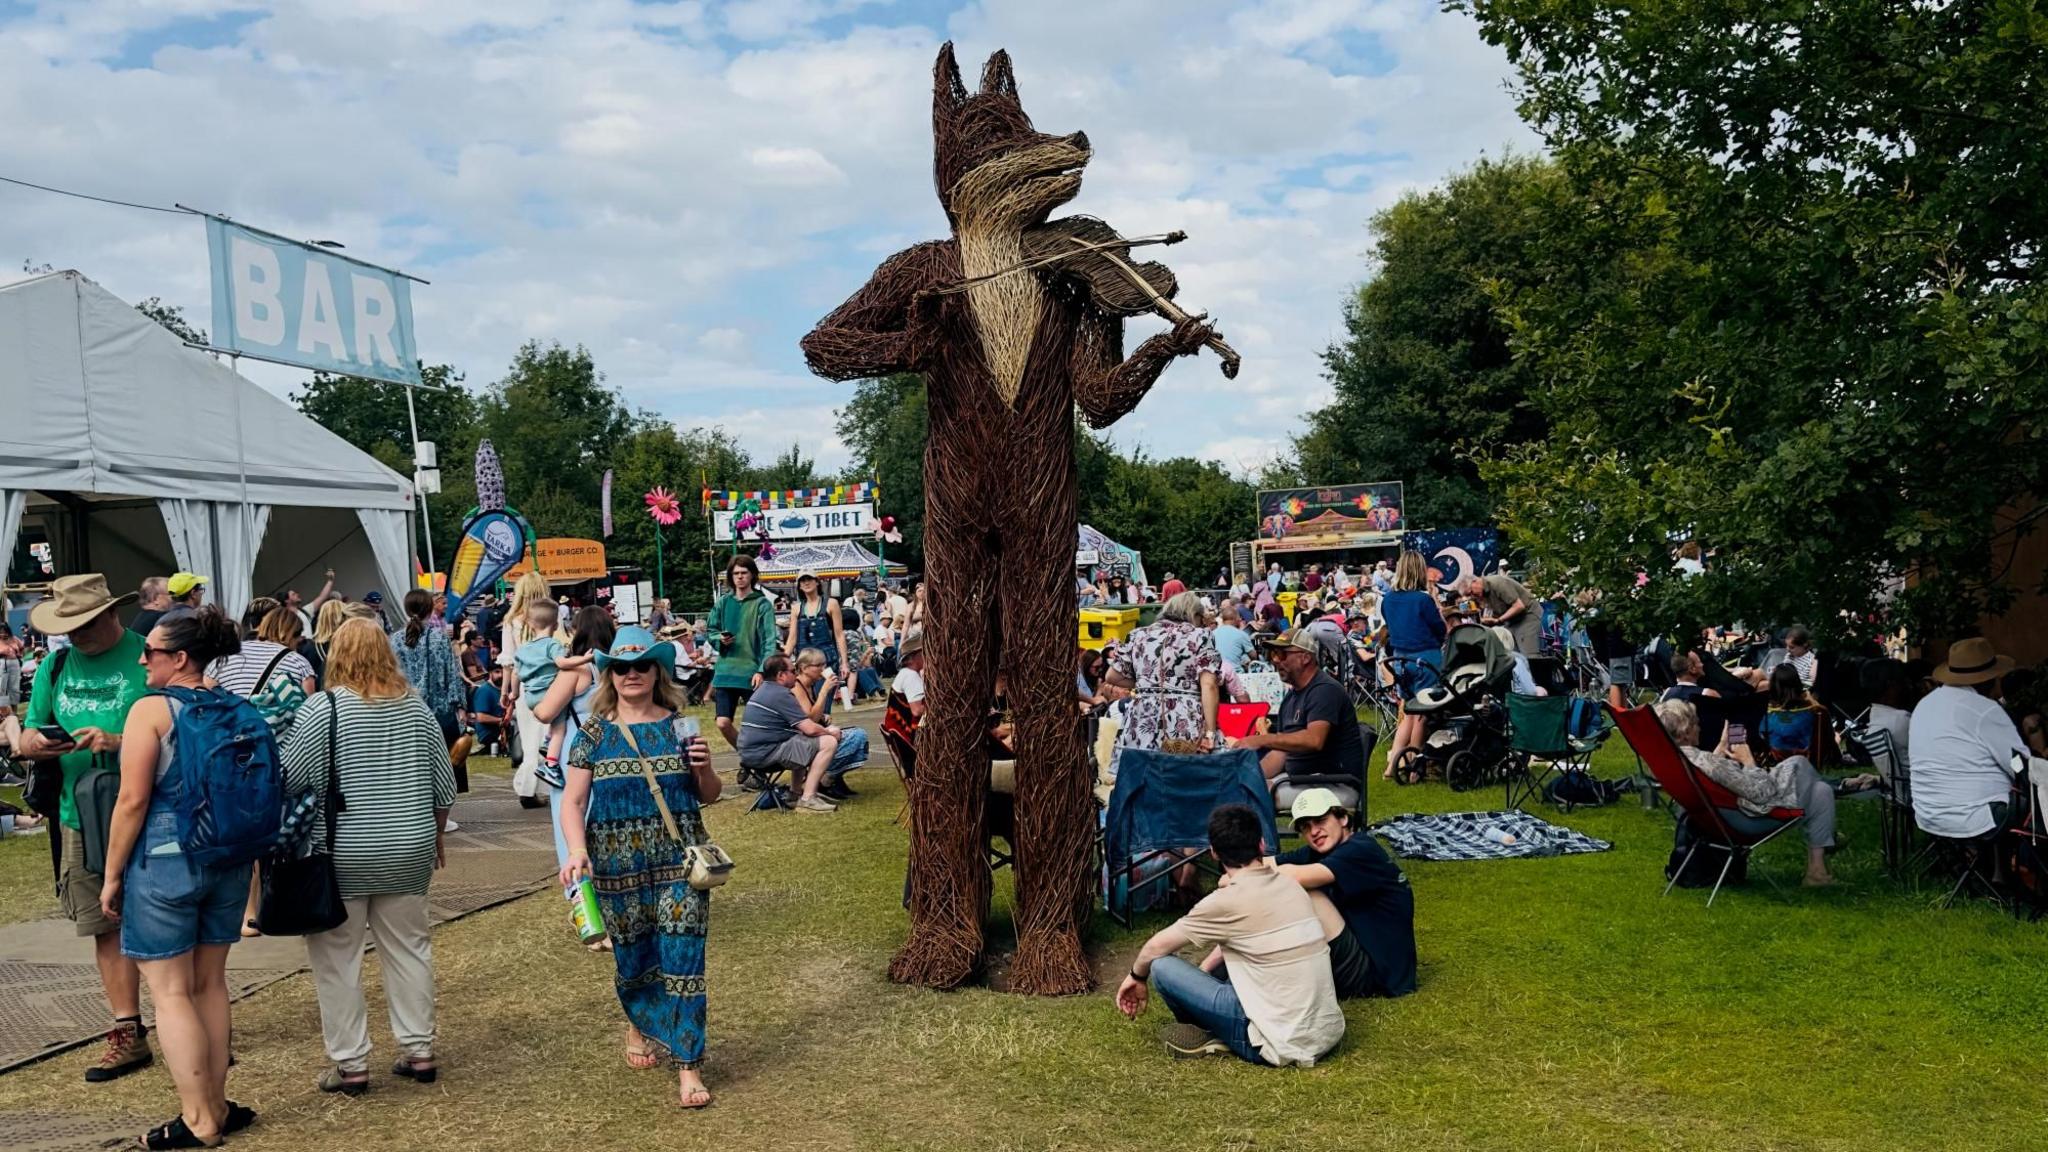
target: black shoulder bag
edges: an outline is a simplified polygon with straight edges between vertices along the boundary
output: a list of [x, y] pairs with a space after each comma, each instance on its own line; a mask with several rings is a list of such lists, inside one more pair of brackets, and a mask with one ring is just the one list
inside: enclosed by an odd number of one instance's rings
[[322, 850], [301, 855], [284, 848], [261, 865], [262, 883], [256, 927], [266, 936], [302, 936], [328, 931], [346, 922], [347, 913], [340, 894], [334, 863], [338, 812], [345, 806], [338, 784], [338, 734], [339, 698], [332, 692], [323, 693], [330, 699], [328, 773], [324, 805], [326, 840]]

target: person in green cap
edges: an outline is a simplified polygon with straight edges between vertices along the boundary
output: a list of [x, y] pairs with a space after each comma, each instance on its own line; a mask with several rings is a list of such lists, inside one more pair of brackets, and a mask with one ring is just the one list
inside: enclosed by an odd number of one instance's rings
[[719, 657], [714, 668], [712, 682], [716, 726], [729, 746], [738, 749], [738, 734], [735, 717], [762, 680], [761, 666], [767, 657], [778, 650], [773, 603], [759, 587], [759, 570], [753, 557], [738, 554], [728, 564], [727, 575], [732, 591], [718, 600], [709, 616], [709, 630], [718, 642]]

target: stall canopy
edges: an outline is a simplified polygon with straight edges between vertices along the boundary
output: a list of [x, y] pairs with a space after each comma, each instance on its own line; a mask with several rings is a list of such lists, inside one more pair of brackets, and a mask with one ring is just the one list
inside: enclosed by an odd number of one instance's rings
[[1148, 584], [1140, 553], [1122, 545], [1088, 524], [1080, 524], [1078, 530], [1076, 564], [1077, 569], [1086, 569], [1090, 580], [1097, 581], [1116, 575], [1124, 575], [1140, 586]]
[[208, 354], [199, 351], [82, 275], [67, 270], [0, 287], [0, 406], [9, 434], [0, 452], [0, 559], [13, 557], [18, 533], [33, 524], [51, 540], [57, 573], [103, 572], [116, 592], [132, 590], [143, 577], [183, 570], [207, 577], [215, 600], [237, 614], [252, 596], [291, 587], [311, 596], [327, 567], [337, 571], [337, 589], [356, 597], [376, 587], [394, 599], [410, 587], [412, 490], [408, 481]]
[[[772, 558], [757, 561], [762, 581], [793, 581], [802, 570], [814, 571], [823, 579], [855, 579], [876, 572], [879, 561], [877, 557], [853, 540], [831, 540], [827, 541], [776, 543]], [[904, 565], [892, 561], [888, 563], [888, 574], [895, 577], [908, 571]]]

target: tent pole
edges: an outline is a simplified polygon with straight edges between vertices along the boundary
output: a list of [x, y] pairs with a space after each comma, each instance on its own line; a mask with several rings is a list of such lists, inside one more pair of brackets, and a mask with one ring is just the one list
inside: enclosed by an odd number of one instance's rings
[[[416, 488], [427, 562], [427, 569], [430, 574], [437, 570], [431, 538], [431, 526], [426, 494], [418, 492]], [[420, 440], [411, 385], [399, 384], [405, 393], [415, 461], [415, 479], [418, 474], [418, 447]], [[429, 581], [431, 591], [431, 575]]]

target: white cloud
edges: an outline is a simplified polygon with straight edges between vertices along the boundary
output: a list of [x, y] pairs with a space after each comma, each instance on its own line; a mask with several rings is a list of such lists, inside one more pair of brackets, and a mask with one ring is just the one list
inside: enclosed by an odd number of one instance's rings
[[[1441, 14], [1430, 0], [1272, 0], [1251, 6], [1166, 0], [983, 0], [935, 17], [886, 0], [758, 0], [754, 3], [502, 0], [374, 0], [339, 6], [317, 0], [62, 0], [0, 21], [0, 173], [134, 200], [201, 205], [289, 235], [343, 239], [353, 255], [406, 268], [434, 282], [415, 293], [421, 351], [487, 383], [528, 338], [585, 344], [628, 399], [687, 425], [723, 423], [763, 457], [798, 439], [828, 467], [844, 460], [830, 414], [850, 389], [808, 377], [795, 341], [891, 251], [945, 231], [930, 184], [929, 77], [938, 42], [955, 37], [971, 85], [987, 51], [1011, 50], [1025, 106], [1047, 131], [1087, 130], [1097, 152], [1074, 210], [1099, 214], [1129, 235], [1184, 228], [1191, 239], [1165, 253], [1190, 307], [1207, 310], [1246, 359], [1241, 378], [1224, 382], [1211, 355], [1174, 365], [1116, 436], [1160, 454], [1196, 454], [1255, 468], [1327, 394], [1319, 354], [1339, 334], [1345, 294], [1364, 275], [1370, 213], [1502, 145], [1531, 146], [1501, 85], [1509, 69], [1462, 16]], [[196, 220], [99, 206], [0, 186], [0, 268], [28, 259], [78, 268], [130, 300], [159, 294], [211, 327], [203, 240]], [[1160, 326], [1146, 319], [1129, 325], [1127, 349]], [[264, 383], [283, 389], [296, 375], [264, 369]]]

